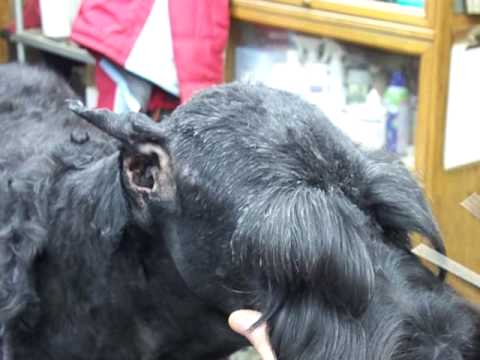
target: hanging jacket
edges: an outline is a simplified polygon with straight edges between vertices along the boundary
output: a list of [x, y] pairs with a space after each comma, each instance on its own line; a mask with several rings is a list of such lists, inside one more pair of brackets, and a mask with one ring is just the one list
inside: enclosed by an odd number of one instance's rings
[[169, 5], [175, 63], [177, 67], [177, 74], [180, 85], [180, 92], [182, 101], [188, 100], [195, 91], [224, 82], [224, 54], [228, 40], [229, 26], [229, 0], [170, 0]]
[[229, 22], [228, 0], [84, 0], [73, 26], [71, 38], [79, 44], [95, 52], [132, 73], [149, 81], [172, 94], [180, 96], [181, 100], [185, 101], [196, 91], [223, 81], [223, 69], [224, 53], [228, 38]]

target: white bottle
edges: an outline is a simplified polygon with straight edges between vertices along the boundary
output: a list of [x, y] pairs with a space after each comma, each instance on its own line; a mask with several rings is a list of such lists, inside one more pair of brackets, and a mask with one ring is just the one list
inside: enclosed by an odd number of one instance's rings
[[381, 149], [385, 147], [386, 141], [386, 110], [383, 104], [381, 96], [375, 88], [372, 88], [368, 94], [364, 106], [364, 115], [360, 118], [364, 119], [363, 126], [368, 129], [368, 135], [364, 144], [367, 148], [374, 149]]

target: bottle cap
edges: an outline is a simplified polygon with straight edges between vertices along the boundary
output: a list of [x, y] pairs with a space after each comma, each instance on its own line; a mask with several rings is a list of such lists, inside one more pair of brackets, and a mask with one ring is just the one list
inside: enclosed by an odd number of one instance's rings
[[406, 80], [401, 71], [395, 71], [392, 75], [390, 82], [390, 85], [402, 87], [405, 87], [406, 85]]

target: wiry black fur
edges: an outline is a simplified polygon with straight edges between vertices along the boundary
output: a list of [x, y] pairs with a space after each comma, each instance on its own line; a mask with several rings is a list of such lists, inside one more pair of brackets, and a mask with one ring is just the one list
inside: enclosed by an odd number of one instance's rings
[[[175, 113], [170, 123], [174, 135], [170, 147], [179, 168], [190, 166], [197, 172], [196, 191], [189, 187], [180, 192], [189, 196], [186, 202], [204, 204], [195, 213], [205, 213], [205, 221], [211, 217], [212, 204], [228, 204], [223, 216], [233, 224], [233, 232], [226, 237], [231, 241], [232, 261], [238, 260], [249, 278], [249, 285], [257, 307], [270, 322], [273, 345], [281, 359], [474, 359], [480, 356], [479, 317], [442, 281], [425, 269], [409, 251], [409, 232], [417, 232], [427, 237], [438, 251], [444, 252], [443, 243], [422, 191], [401, 163], [388, 160], [384, 155], [362, 151], [328, 122], [318, 110], [292, 95], [262, 87], [236, 84], [208, 90]], [[225, 244], [225, 233], [222, 227], [213, 243]], [[204, 239], [211, 239], [215, 228], [210, 225]]]
[[[3, 352], [5, 360], [16, 359], [215, 359], [226, 355], [245, 343], [228, 329], [226, 315], [200, 299], [185, 285], [167, 251], [160, 235], [155, 239], [133, 224], [121, 181], [118, 144], [81, 120], [67, 109], [64, 100], [75, 96], [58, 76], [43, 70], [12, 65], [5, 65], [0, 67], [0, 283], [0, 321], [5, 327]], [[87, 132], [90, 141], [78, 141], [86, 137]]]
[[4, 324], [4, 357], [10, 359], [218, 359], [244, 345], [244, 341], [227, 329], [226, 316], [234, 309], [251, 306], [263, 312], [270, 325], [273, 345], [280, 359], [476, 359], [480, 357], [479, 315], [409, 252], [409, 232], [421, 232], [442, 253], [443, 245], [432, 215], [417, 184], [400, 164], [360, 150], [330, 124], [318, 110], [291, 95], [259, 86], [235, 84], [214, 88], [196, 96], [159, 126], [167, 138], [155, 140], [171, 157], [176, 189], [173, 211], [154, 203], [147, 220], [142, 222], [125, 182], [121, 160], [127, 155], [116, 140], [110, 139], [66, 110], [63, 101], [73, 96], [67, 86], [52, 74], [35, 69], [10, 65], [0, 67], [0, 321]]

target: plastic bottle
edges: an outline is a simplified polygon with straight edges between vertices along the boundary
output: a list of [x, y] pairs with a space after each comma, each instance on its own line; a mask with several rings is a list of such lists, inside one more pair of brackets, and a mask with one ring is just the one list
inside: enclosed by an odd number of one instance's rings
[[408, 98], [409, 100], [409, 94], [404, 75], [400, 71], [396, 71], [392, 75], [389, 86], [387, 88], [384, 95], [384, 103], [387, 110], [386, 121], [386, 150], [402, 155], [406, 153], [409, 140], [410, 128], [410, 116]]
[[366, 146], [372, 149], [380, 149], [385, 147], [386, 137], [385, 138], [386, 128], [386, 111], [380, 95], [376, 89], [372, 88], [368, 94], [363, 107], [364, 119], [363, 127], [367, 127], [369, 132], [367, 140]]

